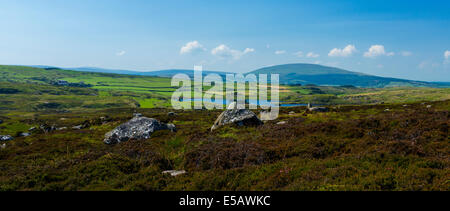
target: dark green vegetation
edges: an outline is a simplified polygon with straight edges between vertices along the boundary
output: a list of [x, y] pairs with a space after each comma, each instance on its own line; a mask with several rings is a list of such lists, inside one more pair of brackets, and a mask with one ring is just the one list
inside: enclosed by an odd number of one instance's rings
[[[330, 113], [304, 113], [305, 107], [282, 108], [280, 118], [258, 127], [243, 127], [227, 126], [210, 133], [210, 128], [221, 111], [175, 111], [178, 115], [168, 116], [169, 99], [175, 87], [170, 87], [170, 79], [165, 78], [78, 72], [49, 68], [45, 69], [11, 66], [0, 66], [0, 135], [13, 135], [15, 139], [0, 146], [0, 190], [446, 190], [450, 190], [450, 152], [449, 131], [450, 89], [424, 88], [372, 88], [309, 86], [285, 86], [281, 88], [281, 97], [283, 102], [330, 104]], [[148, 140], [123, 143], [113, 146], [107, 146], [102, 142], [105, 133], [130, 119], [135, 111], [167, 123], [173, 123], [177, 126], [178, 132], [158, 131]], [[20, 133], [44, 124], [63, 129], [46, 133], [37, 131], [28, 137], [19, 137]], [[83, 82], [92, 87], [52, 86], [56, 80], [64, 80], [75, 84]], [[163, 170], [187, 170], [187, 174], [176, 177], [162, 175]], [[78, 125], [84, 125], [82, 130], [71, 128]], [[286, 121], [285, 125], [278, 125], [278, 121]]]
[[[7, 190], [446, 190], [450, 190], [449, 131], [450, 101], [425, 104], [417, 103], [408, 105], [346, 106], [333, 107], [330, 113], [303, 114], [304, 107], [283, 109], [279, 120], [270, 122], [258, 127], [242, 127], [228, 126], [211, 133], [209, 128], [221, 111], [178, 111], [176, 116], [168, 117], [166, 109], [138, 109], [143, 115], [176, 124], [178, 129], [176, 133], [161, 131], [154, 133], [151, 139], [143, 141], [132, 141], [108, 147], [102, 141], [105, 133], [129, 119], [134, 109], [109, 109], [92, 112], [53, 114], [38, 113], [32, 116], [10, 115], [1, 126], [10, 128], [16, 123], [15, 131], [45, 123], [68, 127], [89, 121], [90, 127], [80, 130], [68, 130], [40, 133], [24, 138], [16, 138], [0, 150], [0, 190]], [[176, 177], [163, 175], [162, 170], [185, 169], [189, 173]], [[277, 121], [287, 121], [285, 125], [277, 125]], [[107, 117], [108, 122], [98, 121], [102, 117]]]

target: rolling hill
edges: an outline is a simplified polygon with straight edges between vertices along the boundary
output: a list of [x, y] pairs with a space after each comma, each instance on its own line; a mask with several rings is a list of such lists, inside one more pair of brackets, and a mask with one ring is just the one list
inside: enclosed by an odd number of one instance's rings
[[[150, 71], [141, 71], [121, 70], [107, 69], [91, 67], [82, 67], [80, 68], [65, 68], [63, 69], [76, 71], [89, 72], [105, 73], [120, 74], [133, 75], [144, 76], [165, 77], [171, 77], [177, 74], [186, 74], [193, 78], [194, 73], [194, 70], [180, 69], [170, 69], [166, 70]], [[204, 75], [213, 74], [218, 74], [222, 76], [226, 75], [229, 72], [214, 71], [210, 71], [206, 70], [202, 72]]]
[[[280, 83], [285, 85], [310, 84], [325, 86], [337, 86], [350, 85], [360, 87], [366, 87], [377, 88], [406, 86], [417, 87], [449, 87], [450, 83], [444, 82], [427, 82], [377, 76], [345, 70], [337, 68], [313, 64], [288, 64], [265, 67], [248, 73], [257, 74], [280, 74]], [[119, 70], [90, 67], [81, 67], [79, 68], [58, 68], [60, 69], [77, 71], [82, 72], [120, 74], [140, 76], [148, 76], [169, 78], [177, 74], [186, 74], [193, 78], [194, 70], [180, 69], [173, 69], [154, 71], [145, 71]], [[202, 72], [205, 75], [213, 73], [218, 74], [223, 77], [231, 72], [213, 71], [206, 70]], [[52, 69], [58, 67], [42, 66], [33, 66], [40, 68]]]
[[306, 84], [325, 85], [334, 86], [351, 85], [361, 87], [379, 87], [406, 86], [422, 86], [426, 87], [431, 86], [440, 86], [439, 84], [426, 82], [408, 80], [375, 76], [356, 72], [349, 71], [337, 68], [311, 64], [287, 64], [283, 65], [280, 65], [262, 68], [249, 73], [258, 74], [280, 74], [280, 83], [292, 85], [295, 84]]

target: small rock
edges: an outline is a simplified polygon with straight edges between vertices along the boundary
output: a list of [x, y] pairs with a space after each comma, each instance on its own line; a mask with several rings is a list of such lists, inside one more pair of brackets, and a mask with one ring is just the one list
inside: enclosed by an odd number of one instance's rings
[[83, 129], [83, 125], [78, 125], [73, 127], [71, 128], [75, 130], [79, 130]]
[[167, 129], [171, 131], [172, 132], [176, 132], [176, 126], [173, 124], [166, 124]]
[[50, 126], [46, 124], [44, 124], [39, 127], [44, 133], [49, 133], [57, 129], [56, 128], [55, 126]]
[[139, 113], [135, 113], [134, 112], [133, 117], [143, 117], [143, 114]]
[[0, 146], [1, 149], [5, 149], [6, 147], [6, 143], [4, 143], [1, 145]]
[[307, 111], [314, 112], [329, 112], [329, 109], [325, 107], [312, 107], [310, 103], [308, 103], [307, 109], [309, 110]]
[[407, 107], [409, 106], [405, 104], [404, 106], [403, 104], [403, 107]]
[[36, 129], [36, 127], [32, 127], [27, 130], [29, 131], [35, 131]]
[[390, 111], [390, 109], [386, 109], [383, 111], [388, 112]]
[[431, 105], [427, 105], [426, 108], [431, 108], [433, 106]]
[[8, 135], [0, 135], [0, 141], [10, 141], [14, 139], [12, 136]]
[[167, 170], [169, 171], [164, 171], [161, 173], [166, 174], [170, 174], [170, 175], [175, 177], [176, 176], [188, 173], [184, 170]]
[[169, 116], [175, 116], [177, 114], [173, 112], [169, 112], [168, 115]]
[[283, 125], [287, 123], [284, 121], [280, 121], [282, 122], [278, 122], [277, 125]]
[[314, 112], [329, 112], [329, 109], [324, 107], [311, 107], [313, 108], [308, 108], [309, 111]]
[[31, 135], [31, 133], [21, 133], [20, 132], [19, 137], [27, 137]]
[[64, 130], [66, 130], [69, 128], [65, 127], [61, 127], [56, 129], [59, 131]]

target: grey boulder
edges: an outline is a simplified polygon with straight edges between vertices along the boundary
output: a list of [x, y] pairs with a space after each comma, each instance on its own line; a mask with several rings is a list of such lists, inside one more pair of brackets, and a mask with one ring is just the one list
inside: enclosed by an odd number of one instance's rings
[[176, 129], [174, 124], [166, 124], [162, 123], [155, 119], [141, 116], [135, 116], [134, 118], [127, 122], [117, 127], [111, 131], [105, 134], [104, 143], [110, 145], [128, 141], [131, 140], [142, 140], [149, 139], [153, 132], [160, 130], [171, 130], [173, 133]]
[[227, 110], [220, 114], [211, 129], [211, 131], [215, 130], [222, 126], [230, 124], [234, 124], [238, 126], [241, 126], [260, 125], [264, 123], [259, 119], [255, 113], [247, 109], [238, 109], [235, 103], [230, 104], [230, 105]]

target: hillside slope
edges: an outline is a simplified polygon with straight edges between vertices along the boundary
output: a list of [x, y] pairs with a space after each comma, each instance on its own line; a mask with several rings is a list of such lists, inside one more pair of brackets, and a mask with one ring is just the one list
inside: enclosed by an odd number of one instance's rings
[[379, 87], [402, 86], [439, 86], [436, 84], [425, 82], [406, 80], [403, 79], [389, 78], [369, 75], [326, 66], [311, 64], [287, 64], [285, 65], [280, 65], [263, 68], [250, 72], [254, 74], [280, 74], [280, 83], [285, 84], [305, 84], [328, 85], [335, 86], [346, 85], [350, 85], [362, 87]]

